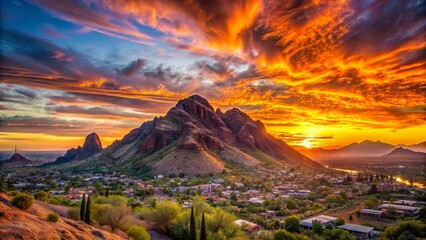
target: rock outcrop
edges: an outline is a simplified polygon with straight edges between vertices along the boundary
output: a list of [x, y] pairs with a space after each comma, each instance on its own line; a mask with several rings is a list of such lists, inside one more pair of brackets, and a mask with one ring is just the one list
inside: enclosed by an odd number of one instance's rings
[[11, 204], [11, 198], [4, 194], [0, 193], [0, 238], [3, 240], [28, 239], [37, 240], [47, 239], [84, 240], [103, 239], [108, 240], [119, 240], [124, 239], [119, 236], [93, 227], [82, 222], [61, 217], [57, 223], [53, 222], [47, 221], [47, 216], [51, 211], [36, 203], [28, 210], [24, 211]]
[[76, 148], [69, 149], [65, 154], [64, 156], [58, 157], [54, 163], [55, 164], [60, 164], [70, 162], [76, 160], [80, 160], [85, 159], [94, 155], [102, 151], [102, 145], [99, 136], [95, 133], [90, 133], [90, 134], [86, 136], [85, 141], [83, 145], [83, 147], [79, 146]]

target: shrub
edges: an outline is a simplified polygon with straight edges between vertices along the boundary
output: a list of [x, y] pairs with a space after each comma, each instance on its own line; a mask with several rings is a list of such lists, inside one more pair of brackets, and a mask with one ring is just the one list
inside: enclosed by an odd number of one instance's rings
[[52, 212], [48, 215], [47, 220], [53, 222], [57, 222], [59, 219], [59, 217], [57, 213], [56, 212]]
[[286, 231], [293, 232], [299, 232], [300, 230], [300, 218], [294, 215], [285, 219], [285, 227], [284, 227]]
[[17, 195], [12, 199], [12, 204], [13, 204], [19, 208], [23, 210], [27, 210], [28, 209], [33, 205], [34, 201], [34, 197], [25, 193], [21, 193]]
[[69, 218], [73, 220], [78, 220], [76, 221], [80, 220], [80, 218], [79, 211], [76, 209], [70, 209], [67, 213], [67, 218]]
[[344, 219], [340, 218], [339, 217], [336, 221], [336, 225], [338, 226], [346, 224], [345, 223]]
[[150, 236], [149, 234], [143, 226], [132, 225], [127, 229], [126, 233], [135, 240], [150, 240]]
[[45, 202], [48, 200], [48, 193], [42, 190], [40, 190], [40, 191], [34, 194], [35, 199], [40, 201]]
[[362, 213], [358, 210], [357, 212], [356, 210], [356, 216], [359, 218], [361, 214]]

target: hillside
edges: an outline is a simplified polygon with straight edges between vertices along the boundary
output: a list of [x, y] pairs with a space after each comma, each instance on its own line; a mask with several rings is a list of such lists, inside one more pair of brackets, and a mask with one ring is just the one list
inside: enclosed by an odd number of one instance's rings
[[220, 172], [229, 167], [239, 167], [246, 168], [269, 165], [279, 163], [283, 163], [310, 168], [322, 168], [321, 164], [315, 162], [298, 152], [281, 140], [275, 138], [267, 132], [262, 122], [253, 120], [246, 114], [235, 108], [224, 113], [220, 109], [214, 110], [207, 100], [197, 95], [178, 101], [175, 107], [171, 108], [164, 117], [155, 118], [151, 121], [143, 123], [140, 128], [133, 129], [119, 141], [115, 142], [101, 153], [103, 157], [113, 159], [114, 164], [125, 168], [138, 174], [150, 171], [156, 174], [168, 173], [194, 175]]
[[47, 216], [51, 211], [36, 203], [28, 210], [24, 211], [19, 209], [10, 203], [11, 197], [4, 194], [0, 193], [0, 235], [2, 240], [29, 239], [37, 240], [42, 239], [89, 240], [97, 239], [114, 240], [123, 239], [118, 236], [90, 226], [80, 221], [76, 221], [66, 218], [61, 218], [57, 223], [51, 222], [46, 220]]
[[420, 152], [416, 152], [408, 149], [402, 148], [404, 147], [400, 147], [387, 154], [382, 156], [382, 158], [394, 158], [413, 159], [424, 159], [426, 162], [426, 153]]

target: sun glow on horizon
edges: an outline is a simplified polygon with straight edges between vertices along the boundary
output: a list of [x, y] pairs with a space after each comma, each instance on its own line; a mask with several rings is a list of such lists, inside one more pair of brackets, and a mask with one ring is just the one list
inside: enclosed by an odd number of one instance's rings
[[311, 148], [312, 146], [312, 144], [309, 139], [305, 139], [302, 141], [302, 145], [307, 148]]

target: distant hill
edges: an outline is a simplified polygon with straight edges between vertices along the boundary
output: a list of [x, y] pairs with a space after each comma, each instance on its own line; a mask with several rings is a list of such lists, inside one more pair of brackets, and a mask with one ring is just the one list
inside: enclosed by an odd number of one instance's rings
[[253, 120], [245, 113], [235, 108], [224, 113], [219, 109], [215, 110], [207, 100], [197, 95], [178, 101], [175, 107], [171, 108], [164, 117], [160, 117], [144, 123], [138, 128], [132, 130], [119, 141], [114, 142], [111, 146], [102, 151], [102, 158], [109, 158], [115, 166], [126, 169], [127, 172], [139, 175], [149, 172], [155, 174], [183, 173], [189, 175], [217, 173], [230, 168], [248, 168], [262, 166], [275, 166], [280, 163], [284, 163], [309, 168], [323, 168], [323, 166], [300, 153], [281, 140], [275, 138], [267, 132], [262, 122]]
[[419, 144], [409, 145], [397, 145], [397, 147], [402, 147], [413, 151], [420, 152], [426, 152], [426, 141], [420, 143]]
[[22, 166], [31, 165], [35, 163], [32, 161], [31, 161], [20, 154], [19, 153], [15, 153], [10, 159], [6, 160], [0, 161], [0, 167], [2, 168], [6, 168]]
[[411, 159], [422, 159], [422, 158], [426, 160], [426, 153], [420, 152], [416, 152], [408, 149], [402, 148], [404, 147], [400, 147], [395, 149], [391, 152], [382, 156], [382, 158], [392, 158]]
[[[301, 152], [313, 159], [318, 160], [338, 159], [343, 158], [348, 158], [371, 157], [380, 157], [389, 153], [398, 148], [399, 147], [379, 141], [366, 140], [359, 143], [355, 142], [344, 147], [336, 149], [329, 149], [331, 150], [320, 148], [309, 149], [303, 148], [298, 148]], [[404, 146], [404, 149], [407, 149], [415, 151], [426, 151], [426, 141], [415, 145]]]

